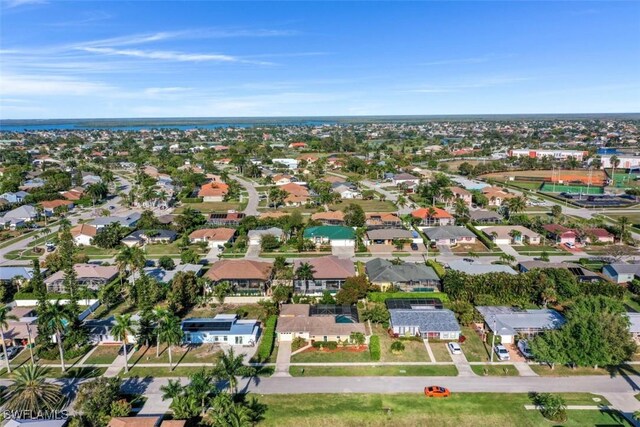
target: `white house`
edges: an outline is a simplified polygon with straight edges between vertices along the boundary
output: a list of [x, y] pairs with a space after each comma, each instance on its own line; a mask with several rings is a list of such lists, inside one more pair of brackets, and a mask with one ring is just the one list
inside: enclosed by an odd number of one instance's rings
[[259, 331], [259, 323], [256, 319], [239, 320], [237, 314], [219, 314], [212, 318], [189, 318], [182, 321], [182, 329], [184, 333], [183, 342], [190, 344], [217, 343], [231, 345], [239, 345], [252, 346], [256, 344]]
[[280, 228], [275, 227], [271, 227], [266, 229], [262, 229], [250, 230], [247, 234], [249, 241], [249, 245], [260, 245], [262, 240], [263, 236], [270, 235], [274, 236], [278, 241], [283, 241], [285, 237], [284, 231]]
[[298, 162], [296, 159], [286, 158], [278, 158], [276, 159], [272, 159], [272, 163], [275, 165], [279, 164], [290, 169], [297, 169], [298, 167]]
[[80, 246], [91, 246], [91, 240], [96, 236], [97, 232], [97, 228], [91, 225], [87, 224], [79, 224], [74, 227], [70, 229], [71, 234], [73, 238], [75, 245]]

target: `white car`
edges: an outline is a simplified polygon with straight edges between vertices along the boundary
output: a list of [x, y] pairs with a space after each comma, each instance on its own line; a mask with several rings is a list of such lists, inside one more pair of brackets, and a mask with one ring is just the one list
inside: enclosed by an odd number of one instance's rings
[[498, 357], [498, 359], [502, 361], [506, 360], [510, 360], [510, 356], [508, 351], [507, 348], [500, 344], [499, 344], [494, 347], [494, 351]]
[[518, 341], [517, 345], [519, 350], [524, 357], [529, 359], [533, 358], [533, 355], [528, 344], [527, 340], [522, 339]]
[[451, 354], [457, 355], [458, 354], [462, 354], [462, 350], [458, 343], [453, 342], [449, 342], [448, 345], [449, 351], [450, 349]]

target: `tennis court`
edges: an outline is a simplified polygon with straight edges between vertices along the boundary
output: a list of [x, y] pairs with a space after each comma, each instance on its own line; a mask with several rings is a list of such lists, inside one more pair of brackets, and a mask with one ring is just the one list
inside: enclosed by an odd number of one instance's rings
[[603, 194], [605, 190], [601, 187], [591, 186], [573, 185], [546, 183], [545, 182], [540, 190], [544, 192], [557, 193], [563, 193], [563, 192], [575, 194]]

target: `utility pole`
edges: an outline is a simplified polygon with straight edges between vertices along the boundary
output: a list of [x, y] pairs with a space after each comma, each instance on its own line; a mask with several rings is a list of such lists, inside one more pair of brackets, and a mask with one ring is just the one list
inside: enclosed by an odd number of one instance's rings
[[496, 329], [496, 324], [497, 322], [495, 316], [493, 316], [493, 321], [492, 338], [492, 342], [490, 351], [491, 355], [491, 359], [490, 360], [492, 364], [493, 362], [495, 350], [494, 352], [495, 341]]

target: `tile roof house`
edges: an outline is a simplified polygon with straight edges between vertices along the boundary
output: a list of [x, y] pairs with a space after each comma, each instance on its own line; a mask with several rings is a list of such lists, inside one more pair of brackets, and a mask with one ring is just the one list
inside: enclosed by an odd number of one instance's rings
[[541, 236], [537, 233], [523, 226], [515, 225], [503, 226], [491, 226], [479, 228], [484, 234], [496, 244], [500, 245], [501, 244], [509, 245], [514, 244], [539, 245], [541, 242]]
[[310, 197], [309, 190], [305, 187], [301, 185], [293, 183], [283, 185], [279, 187], [288, 194], [287, 195], [284, 200], [286, 206], [300, 206], [305, 204], [309, 201]]
[[229, 228], [205, 228], [193, 231], [189, 236], [190, 243], [207, 242], [210, 248], [222, 246], [226, 243], [232, 243], [237, 232], [235, 229]]
[[415, 210], [411, 213], [412, 217], [416, 218], [421, 220], [420, 225], [423, 226], [446, 226], [455, 224], [455, 220], [453, 216], [449, 213], [443, 209], [435, 207], [428, 208], [420, 208]]
[[228, 282], [234, 288], [235, 292], [242, 293], [258, 293], [264, 295], [269, 287], [273, 273], [273, 267], [272, 263], [243, 259], [238, 260], [222, 260], [214, 262], [204, 276], [211, 281], [214, 286], [223, 281]]
[[324, 225], [344, 225], [344, 213], [341, 211], [326, 211], [324, 212], [318, 212], [311, 215], [312, 220], [321, 222]]
[[336, 292], [341, 288], [347, 278], [356, 276], [354, 265], [351, 259], [332, 256], [324, 256], [315, 258], [296, 259], [293, 266], [294, 276], [299, 267], [304, 264], [309, 264], [313, 270], [313, 279], [309, 280], [304, 280], [295, 278], [293, 282], [294, 292], [304, 294], [321, 294], [325, 291]]
[[581, 231], [581, 241], [585, 243], [614, 243], [614, 235], [605, 229], [601, 228], [588, 228]]
[[68, 211], [73, 209], [74, 205], [72, 201], [68, 200], [64, 200], [58, 199], [59, 200], [44, 201], [40, 202], [44, 212], [48, 216], [52, 216], [57, 208], [64, 207]]
[[436, 245], [453, 246], [459, 244], [472, 244], [476, 242], [476, 235], [465, 227], [457, 226], [440, 226], [438, 227], [427, 227], [422, 229], [422, 230], [429, 240], [432, 243]]
[[281, 308], [276, 328], [276, 333], [279, 341], [292, 341], [296, 338], [300, 337], [306, 340], [317, 341], [343, 341], [348, 340], [352, 333], [368, 334], [363, 323], [358, 322], [357, 311], [355, 315], [335, 314], [343, 310], [332, 310], [332, 308], [344, 309], [344, 313], [353, 312], [350, 307], [334, 306], [311, 306], [307, 304], [285, 304]]
[[574, 230], [563, 226], [559, 224], [545, 224], [542, 228], [548, 232], [550, 238], [554, 240], [556, 243], [563, 244], [567, 243], [571, 244], [575, 244], [577, 237], [577, 232]]
[[428, 339], [454, 340], [458, 340], [461, 333], [461, 329], [453, 312], [447, 309], [389, 309], [390, 317], [389, 325], [395, 335], [402, 336], [417, 336]]
[[[96, 290], [115, 279], [119, 272], [118, 267], [114, 266], [103, 266], [91, 264], [75, 264], [74, 267], [78, 285], [88, 287], [89, 289]], [[49, 292], [65, 292], [64, 279], [64, 271], [59, 271], [44, 280], [46, 287]]]
[[91, 246], [91, 240], [96, 236], [97, 232], [97, 228], [91, 225], [82, 223], [77, 225], [70, 229], [70, 232], [73, 238], [74, 242], [77, 246]]
[[77, 201], [81, 199], [83, 197], [84, 193], [84, 189], [80, 188], [75, 188], [68, 191], [63, 192], [59, 193], [66, 199], [72, 201]]
[[366, 273], [372, 283], [380, 287], [384, 291], [390, 287], [396, 287], [403, 291], [409, 292], [430, 291], [438, 290], [440, 283], [440, 279], [432, 268], [427, 266], [422, 263], [414, 263], [404, 262], [400, 264], [395, 264], [388, 260], [377, 258], [366, 262], [365, 267]]
[[565, 322], [564, 317], [556, 311], [551, 309], [521, 309], [512, 307], [500, 306], [477, 306], [476, 310], [484, 317], [485, 329], [490, 330], [500, 337], [503, 344], [513, 343], [515, 336], [519, 335], [525, 338], [530, 338], [546, 330], [560, 328]]
[[368, 229], [387, 228], [400, 228], [402, 225], [402, 221], [396, 213], [389, 212], [375, 213], [366, 213], [365, 215], [366, 217], [365, 224]]
[[481, 190], [484, 195], [488, 198], [488, 206], [494, 206], [498, 207], [502, 205], [506, 200], [516, 197], [517, 196], [504, 190], [498, 187], [486, 187]]
[[229, 191], [229, 187], [227, 184], [220, 182], [213, 182], [202, 185], [198, 193], [198, 197], [202, 197], [204, 202], [222, 202]]

